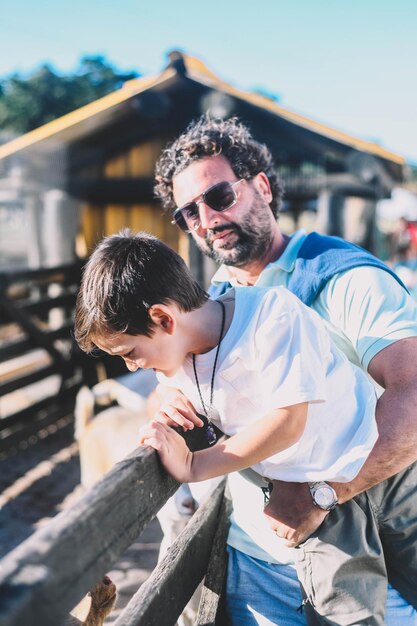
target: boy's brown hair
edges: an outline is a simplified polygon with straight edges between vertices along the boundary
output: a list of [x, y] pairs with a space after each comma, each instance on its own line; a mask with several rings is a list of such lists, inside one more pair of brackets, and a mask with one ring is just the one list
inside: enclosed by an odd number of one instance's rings
[[96, 347], [95, 340], [107, 334], [127, 333], [131, 335], [144, 335], [151, 337], [154, 331], [154, 325], [148, 313], [150, 307], [155, 304], [166, 304], [173, 301], [182, 310], [187, 312], [201, 307], [208, 298], [207, 294], [194, 279], [182, 258], [178, 254], [157, 238], [144, 232], [135, 233], [127, 228], [117, 234], [106, 237], [99, 243], [85, 266], [76, 305], [74, 336], [81, 349], [90, 354]]

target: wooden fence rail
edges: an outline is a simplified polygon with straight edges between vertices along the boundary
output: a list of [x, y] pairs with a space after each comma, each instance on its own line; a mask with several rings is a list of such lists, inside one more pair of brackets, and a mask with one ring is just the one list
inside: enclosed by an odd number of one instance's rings
[[140, 587], [113, 626], [172, 626], [199, 583], [204, 578], [204, 583], [195, 626], [212, 626], [216, 624], [223, 626], [222, 595], [226, 577], [226, 539], [228, 531], [231, 508], [230, 500], [224, 495], [224, 482], [218, 486], [208, 502], [199, 509], [172, 547], [167, 556], [154, 571], [146, 582]]
[[[0, 626], [58, 626], [64, 623], [69, 612], [85, 594], [115, 563], [179, 486], [163, 469], [154, 450], [142, 447], [118, 464], [90, 491], [70, 508], [61, 513], [0, 561]], [[130, 602], [117, 621], [117, 626], [172, 626], [207, 571], [207, 578], [200, 610], [201, 624], [215, 624], [222, 584], [225, 573], [225, 546], [230, 502], [224, 498], [224, 480], [203, 506], [199, 509], [164, 559]]]
[[[0, 561], [0, 626], [62, 626], [70, 611], [115, 563], [179, 486], [162, 468], [154, 451], [140, 448], [118, 464], [89, 492], [70, 508], [61, 513]], [[23, 406], [15, 405], [5, 414], [0, 409], [0, 454], [72, 411], [76, 393], [81, 383], [91, 386], [97, 382], [97, 363], [103, 364], [105, 376], [110, 377], [126, 372], [122, 360], [93, 359], [82, 354], [71, 339], [74, 306], [81, 273], [81, 263], [57, 268], [0, 273], [0, 365], [0, 396], [1, 409], [14, 394], [24, 394], [30, 386], [46, 381], [47, 393]], [[224, 495], [224, 481], [195, 515], [148, 580], [140, 589], [117, 620], [117, 626], [172, 626], [204, 576], [205, 581], [197, 624], [216, 625], [225, 570], [225, 546], [230, 504]], [[49, 376], [59, 376], [58, 391], [48, 387]], [[10, 326], [18, 328], [17, 337], [10, 337], [3, 331]], [[50, 323], [51, 311], [58, 311], [58, 325]]]
[[81, 384], [94, 385], [98, 379], [98, 363], [104, 363], [107, 377], [115, 375], [126, 369], [115, 360], [110, 369], [107, 360], [88, 357], [79, 350], [72, 338], [73, 316], [76, 298], [80, 280], [82, 262], [47, 269], [0, 272], [0, 453], [7, 451], [22, 440], [39, 431], [59, 418], [72, 412], [76, 393]]

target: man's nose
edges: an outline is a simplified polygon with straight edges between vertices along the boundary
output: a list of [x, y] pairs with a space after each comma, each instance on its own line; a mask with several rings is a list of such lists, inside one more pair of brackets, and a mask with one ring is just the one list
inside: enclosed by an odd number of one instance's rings
[[212, 209], [212, 208], [203, 202], [202, 200], [199, 204], [199, 215], [200, 227], [206, 230], [212, 228], [217, 225], [222, 221], [221, 213]]

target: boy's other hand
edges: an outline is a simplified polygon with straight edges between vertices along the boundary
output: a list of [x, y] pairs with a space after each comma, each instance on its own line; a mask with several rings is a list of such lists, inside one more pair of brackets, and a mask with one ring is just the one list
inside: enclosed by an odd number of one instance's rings
[[279, 481], [272, 481], [273, 487], [269, 501], [265, 507], [264, 512], [272, 529], [279, 537], [284, 538], [289, 547], [295, 547], [307, 539], [321, 524], [329, 513], [314, 505], [311, 495], [309, 487], [307, 483], [294, 483]]
[[159, 386], [157, 392], [160, 402], [159, 410], [154, 414], [154, 419], [169, 426], [181, 426], [184, 431], [191, 430], [196, 426], [201, 427], [205, 424], [200, 418], [192, 404], [180, 390], [174, 388]]
[[155, 420], [145, 425], [140, 429], [139, 436], [139, 443], [154, 448], [158, 453], [161, 461], [167, 472], [176, 480], [181, 483], [190, 481], [193, 454], [188, 448], [183, 438], [174, 430], [165, 424]]

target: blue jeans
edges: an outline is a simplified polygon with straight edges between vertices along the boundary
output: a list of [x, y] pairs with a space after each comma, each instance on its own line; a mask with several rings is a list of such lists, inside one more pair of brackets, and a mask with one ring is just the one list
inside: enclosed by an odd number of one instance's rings
[[[300, 587], [295, 569], [291, 566], [271, 564], [254, 558], [228, 546], [229, 559], [228, 564], [226, 601], [226, 607], [231, 626], [306, 626], [306, 621], [304, 613], [298, 610], [302, 603]], [[387, 626], [417, 626], [417, 612], [403, 600], [399, 593], [389, 585], [385, 619]]]

